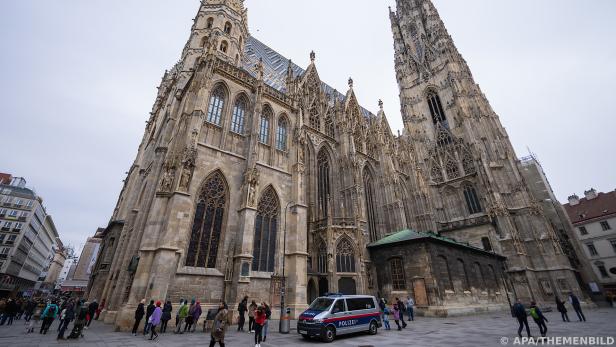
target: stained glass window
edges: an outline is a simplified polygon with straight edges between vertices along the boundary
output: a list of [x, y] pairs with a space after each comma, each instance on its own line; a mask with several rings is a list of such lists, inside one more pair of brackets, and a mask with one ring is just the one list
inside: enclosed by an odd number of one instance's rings
[[269, 140], [269, 130], [270, 120], [272, 116], [273, 112], [270, 108], [266, 106], [264, 109], [260, 119], [260, 124], [259, 141], [264, 144], [268, 144]]
[[197, 205], [194, 218], [189, 246], [185, 262], [186, 266], [214, 268], [216, 265], [217, 254], [222, 231], [226, 208], [227, 189], [224, 178], [220, 172], [216, 172], [207, 179], [201, 191]]
[[448, 129], [449, 127], [442, 105], [440, 98], [435, 92], [431, 92], [428, 96], [428, 103], [433, 122], [435, 124], [440, 123], [443, 127]]
[[231, 127], [231, 131], [239, 134], [243, 134], [244, 128], [245, 117], [247, 106], [247, 100], [243, 97], [241, 97], [236, 100], [234, 107]]
[[323, 148], [318, 154], [317, 158], [318, 172], [318, 191], [319, 215], [322, 217], [327, 217], [328, 211], [328, 203], [330, 192], [330, 166], [328, 156], [325, 150]]
[[278, 123], [276, 137], [276, 147], [277, 149], [282, 151], [286, 151], [287, 147], [287, 121], [285, 117], [280, 117]]
[[336, 249], [336, 268], [337, 272], [355, 272], [355, 260], [353, 248], [352, 244], [350, 240], [346, 238], [342, 238], [338, 243]]
[[279, 202], [276, 193], [272, 187], [268, 187], [259, 201], [257, 208], [257, 214], [255, 224], [252, 270], [255, 271], [274, 272], [274, 269], [277, 233], [279, 210]]
[[468, 210], [469, 214], [473, 214], [478, 213], [483, 211], [478, 197], [475, 189], [471, 186], [466, 186], [464, 189], [464, 195]]
[[221, 122], [222, 116], [225, 100], [225, 92], [222, 86], [218, 86], [212, 93], [210, 100], [207, 117], [207, 121], [220, 126]]

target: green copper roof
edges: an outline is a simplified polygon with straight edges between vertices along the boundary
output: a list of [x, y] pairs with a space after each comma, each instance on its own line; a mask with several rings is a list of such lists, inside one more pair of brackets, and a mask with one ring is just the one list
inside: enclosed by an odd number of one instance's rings
[[463, 247], [478, 252], [489, 254], [489, 255], [503, 257], [495, 253], [486, 251], [483, 249], [472, 246], [467, 243], [459, 242], [451, 238], [445, 237], [432, 232], [421, 232], [408, 229], [404, 229], [367, 245], [368, 248], [383, 246], [398, 243], [414, 240], [424, 239], [428, 239], [451, 244], [458, 247]]

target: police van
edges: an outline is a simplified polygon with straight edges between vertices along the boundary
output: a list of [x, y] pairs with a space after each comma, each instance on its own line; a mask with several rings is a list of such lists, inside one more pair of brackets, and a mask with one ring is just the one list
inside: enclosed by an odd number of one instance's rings
[[308, 339], [312, 337], [317, 337], [331, 343], [337, 335], [341, 335], [358, 332], [366, 331], [372, 335], [377, 334], [378, 328], [382, 326], [381, 319], [381, 315], [376, 298], [372, 296], [356, 295], [329, 294], [315, 299], [306, 311], [299, 316], [297, 327], [298, 332], [303, 338]]

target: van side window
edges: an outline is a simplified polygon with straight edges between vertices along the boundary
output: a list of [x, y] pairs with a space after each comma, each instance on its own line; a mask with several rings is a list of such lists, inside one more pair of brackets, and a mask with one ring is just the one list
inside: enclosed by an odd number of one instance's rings
[[349, 312], [350, 311], [363, 310], [370, 309], [374, 309], [375, 307], [374, 300], [370, 298], [348, 298], [350, 299], [346, 299]]
[[332, 314], [338, 313], [340, 312], [344, 312], [345, 310], [344, 304], [344, 300], [340, 299], [341, 300], [337, 300], [332, 309]]

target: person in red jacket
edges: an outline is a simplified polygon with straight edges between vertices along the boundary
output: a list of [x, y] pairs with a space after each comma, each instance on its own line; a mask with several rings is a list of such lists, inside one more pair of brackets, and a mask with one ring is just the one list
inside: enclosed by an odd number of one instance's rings
[[264, 326], [267, 319], [267, 318], [264, 306], [260, 306], [256, 309], [254, 320], [255, 318], [255, 347], [261, 347], [260, 344], [262, 341], [262, 336], [263, 326]]

